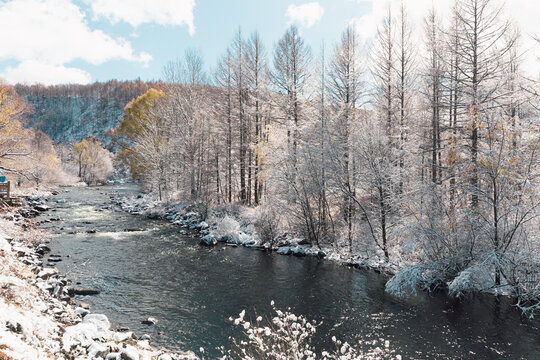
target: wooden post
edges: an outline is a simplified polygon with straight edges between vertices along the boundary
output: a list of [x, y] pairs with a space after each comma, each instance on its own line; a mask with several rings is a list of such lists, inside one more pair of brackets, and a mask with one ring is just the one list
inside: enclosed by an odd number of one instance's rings
[[10, 197], [10, 181], [8, 181], [7, 184], [7, 198], [9, 201]]

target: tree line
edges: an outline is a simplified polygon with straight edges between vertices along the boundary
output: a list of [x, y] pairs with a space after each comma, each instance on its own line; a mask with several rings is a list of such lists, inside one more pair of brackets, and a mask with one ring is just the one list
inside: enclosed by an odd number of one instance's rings
[[471, 291], [507, 292], [517, 296], [521, 309], [532, 312], [540, 307], [538, 215], [538, 84], [525, 73], [519, 26], [504, 18], [504, 10], [491, 0], [457, 0], [445, 22], [435, 8], [426, 12], [424, 24], [411, 24], [405, 5], [389, 9], [369, 50], [362, 42], [353, 26], [346, 27], [337, 43], [315, 55], [294, 26], [289, 27], [270, 52], [257, 32], [246, 37], [239, 29], [212, 73], [205, 72], [201, 53], [190, 49], [182, 60], [171, 62], [164, 68], [164, 82], [127, 104], [121, 125], [112, 132], [135, 179], [164, 202], [183, 198], [205, 207], [229, 204], [258, 207], [261, 229], [270, 228], [297, 233], [313, 246], [329, 247], [360, 258], [379, 256], [383, 262], [396, 264], [400, 270], [388, 284], [388, 289], [399, 296], [420, 289], [448, 287], [457, 297]]

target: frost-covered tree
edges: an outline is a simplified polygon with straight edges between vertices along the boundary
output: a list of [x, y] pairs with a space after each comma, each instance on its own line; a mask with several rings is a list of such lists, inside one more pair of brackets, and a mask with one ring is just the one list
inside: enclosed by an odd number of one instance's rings
[[[261, 175], [262, 167], [262, 160], [260, 152], [260, 148], [264, 140], [264, 134], [265, 124], [267, 121], [264, 109], [269, 97], [268, 92], [269, 80], [268, 73], [267, 56], [265, 48], [261, 38], [258, 32], [254, 32], [247, 41], [246, 46], [246, 74], [248, 85], [248, 94], [250, 99], [249, 114], [253, 120], [254, 134], [254, 139], [250, 139], [250, 154], [248, 162], [250, 166], [249, 170], [251, 175], [251, 169], [253, 166], [253, 200], [255, 205], [258, 205], [261, 201], [263, 190], [263, 180]], [[252, 152], [254, 154], [253, 165], [251, 158]], [[248, 182], [250, 189], [252, 182]]]
[[74, 144], [73, 149], [75, 160], [79, 169], [79, 177], [89, 184], [103, 183], [113, 172], [112, 161], [112, 154], [107, 150], [103, 148], [101, 142], [96, 138], [90, 137], [87, 139], [83, 139], [81, 142]]
[[352, 251], [352, 227], [355, 208], [351, 197], [355, 197], [356, 188], [355, 169], [357, 165], [351, 149], [355, 146], [351, 138], [351, 134], [358, 121], [358, 110], [363, 92], [363, 76], [359, 38], [354, 28], [350, 25], [342, 34], [341, 41], [337, 47], [329, 65], [328, 86], [331, 103], [335, 109], [333, 116], [334, 118], [332, 125], [333, 131], [332, 149], [337, 167], [337, 181], [342, 183], [345, 190], [342, 208], [343, 215], [347, 229], [347, 239], [350, 251]]
[[296, 175], [297, 149], [300, 136], [300, 129], [303, 116], [303, 97], [305, 94], [311, 59], [311, 50], [300, 35], [297, 26], [290, 26], [277, 44], [274, 51], [274, 67], [272, 75], [272, 79], [274, 86], [278, 93], [283, 96], [278, 97], [278, 102], [282, 115], [282, 122], [287, 126], [288, 161], [291, 163], [289, 176], [292, 183]]

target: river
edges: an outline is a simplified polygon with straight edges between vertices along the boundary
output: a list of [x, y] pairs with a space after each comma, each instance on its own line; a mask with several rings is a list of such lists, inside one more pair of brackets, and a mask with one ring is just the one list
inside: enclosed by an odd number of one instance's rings
[[[332, 349], [331, 336], [353, 343], [359, 340], [389, 340], [392, 348], [405, 359], [540, 359], [540, 321], [523, 318], [507, 299], [497, 300], [490, 296], [478, 296], [462, 301], [450, 299], [442, 294], [422, 294], [403, 301], [384, 292], [385, 277], [372, 271], [355, 269], [315, 258], [298, 258], [257, 250], [221, 245], [211, 248], [200, 246], [196, 238], [179, 234], [179, 228], [164, 221], [152, 220], [120, 211], [112, 205], [108, 195], [114, 192], [130, 194], [137, 192], [133, 185], [109, 186], [71, 189], [50, 199], [49, 204], [53, 209], [48, 216], [60, 217], [64, 220], [43, 225], [53, 232], [52, 253], [61, 255], [63, 260], [57, 264], [58, 270], [80, 286], [100, 289], [101, 294], [94, 296], [77, 296], [76, 302], [83, 301], [91, 305], [92, 312], [107, 314], [114, 326], [126, 326], [140, 335], [147, 333], [152, 337], [152, 343], [174, 349], [187, 349], [197, 351], [203, 346], [207, 355], [218, 356], [217, 346], [230, 346], [229, 336], [239, 336], [241, 331], [227, 320], [244, 309], [251, 314], [255, 308], [259, 315], [271, 315], [271, 299], [280, 310], [290, 307], [293, 312], [322, 323], [315, 334], [314, 342], [317, 348]], [[160, 321], [154, 326], [143, 325], [140, 321], [151, 316]], [[66, 203], [56, 203], [56, 199], [64, 199]]]

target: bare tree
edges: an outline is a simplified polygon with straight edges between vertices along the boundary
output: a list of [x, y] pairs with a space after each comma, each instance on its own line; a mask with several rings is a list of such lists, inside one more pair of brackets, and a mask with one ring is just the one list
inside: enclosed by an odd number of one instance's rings
[[340, 153], [334, 158], [338, 159], [340, 178], [347, 190], [345, 194], [342, 207], [344, 217], [347, 227], [347, 237], [350, 251], [352, 251], [352, 226], [354, 209], [351, 197], [354, 197], [356, 184], [353, 175], [355, 171], [355, 160], [352, 155], [351, 130], [353, 125], [357, 120], [358, 104], [363, 92], [362, 79], [363, 74], [360, 56], [360, 49], [359, 40], [354, 27], [350, 26], [342, 34], [340, 45], [336, 47], [334, 55], [330, 62], [329, 79], [329, 93], [338, 112], [334, 123], [336, 141], [333, 150]]
[[457, 24], [458, 50], [459, 62], [456, 66], [460, 74], [460, 89], [466, 97], [470, 115], [467, 126], [470, 132], [470, 149], [471, 174], [470, 178], [471, 190], [471, 204], [474, 209], [478, 204], [478, 197], [475, 193], [479, 186], [477, 173], [479, 142], [479, 129], [484, 117], [484, 112], [493, 106], [497, 96], [497, 91], [501, 73], [505, 65], [505, 56], [512, 46], [512, 42], [503, 42], [504, 37], [510, 29], [510, 22], [501, 20], [502, 7], [496, 7], [494, 0], [459, 0], [456, 15], [458, 20]]
[[232, 139], [233, 127], [232, 123], [233, 111], [232, 77], [232, 57], [230, 48], [228, 48], [219, 62], [216, 74], [216, 82], [219, 87], [223, 89], [222, 93], [225, 100], [221, 107], [224, 108], [223, 114], [226, 120], [226, 181], [227, 185], [226, 190], [226, 198], [229, 203], [232, 202], [232, 174], [233, 170], [232, 147]]
[[441, 132], [441, 114], [443, 106], [443, 94], [444, 86], [443, 82], [444, 70], [442, 58], [443, 54], [443, 47], [442, 49], [443, 40], [438, 27], [439, 19], [436, 14], [435, 8], [432, 8], [428, 14], [426, 19], [425, 28], [427, 53], [426, 60], [426, 70], [424, 75], [426, 91], [425, 92], [429, 105], [431, 118], [430, 144], [431, 160], [431, 180], [433, 184], [439, 184], [441, 180], [441, 153], [442, 149]]
[[376, 93], [375, 102], [380, 114], [381, 121], [385, 123], [387, 134], [391, 142], [394, 135], [394, 126], [395, 106], [394, 102], [395, 94], [395, 57], [394, 42], [395, 38], [393, 20], [390, 6], [388, 12], [377, 32], [376, 44], [371, 61], [372, 67], [372, 72], [374, 76]]
[[289, 160], [292, 165], [292, 172], [290, 175], [293, 180], [296, 174], [297, 150], [299, 135], [300, 122], [302, 115], [301, 105], [307, 79], [309, 72], [309, 66], [311, 59], [311, 51], [300, 35], [297, 27], [293, 25], [289, 28], [278, 42], [274, 52], [274, 69], [272, 75], [273, 84], [279, 93], [286, 96], [285, 101], [282, 105], [282, 110], [285, 115], [285, 121], [287, 125], [287, 136], [289, 147]]
[[261, 159], [259, 149], [263, 140], [263, 125], [264, 121], [262, 108], [268, 97], [268, 79], [267, 54], [263, 43], [258, 32], [254, 32], [248, 40], [246, 54], [247, 81], [252, 105], [252, 115], [255, 121], [255, 140], [253, 146], [255, 150], [254, 179], [254, 204], [258, 205], [261, 201], [263, 186], [263, 182], [260, 176], [261, 168]]
[[405, 161], [405, 146], [408, 142], [409, 138], [410, 124], [413, 113], [413, 96], [416, 84], [415, 54], [414, 47], [412, 43], [412, 27], [407, 17], [406, 9], [402, 1], [401, 3], [397, 27], [396, 70], [397, 83], [396, 88], [397, 105], [399, 108], [399, 119], [398, 123], [399, 129], [398, 152], [401, 177], [399, 191], [403, 192], [403, 184], [405, 180], [405, 173], [404, 169]]

